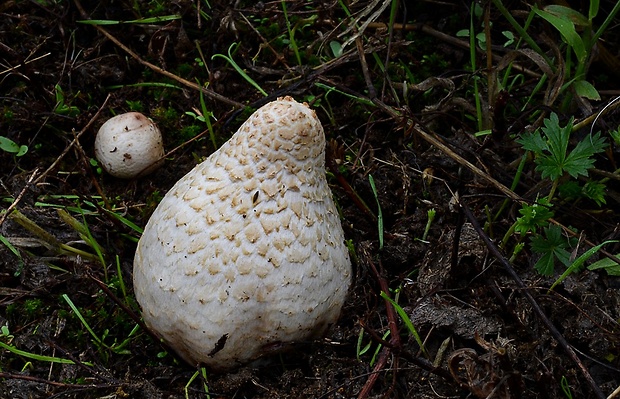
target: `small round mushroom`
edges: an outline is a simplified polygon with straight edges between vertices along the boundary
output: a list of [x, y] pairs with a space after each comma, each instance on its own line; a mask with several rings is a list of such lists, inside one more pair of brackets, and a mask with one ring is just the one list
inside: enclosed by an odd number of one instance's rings
[[114, 177], [129, 179], [143, 176], [153, 171], [162, 165], [164, 153], [163, 142], [161, 132], [154, 122], [139, 112], [130, 112], [115, 116], [104, 123], [97, 133], [95, 141], [95, 156], [105, 170]]
[[214, 370], [227, 370], [288, 347], [292, 343], [318, 337], [337, 320], [351, 282], [351, 265], [340, 220], [325, 175], [325, 139], [322, 126], [314, 111], [289, 97], [283, 97], [258, 109], [222, 147], [177, 182], [165, 196], [151, 217], [138, 244], [134, 262], [134, 289], [145, 323], [185, 360], [192, 365], [203, 364]]

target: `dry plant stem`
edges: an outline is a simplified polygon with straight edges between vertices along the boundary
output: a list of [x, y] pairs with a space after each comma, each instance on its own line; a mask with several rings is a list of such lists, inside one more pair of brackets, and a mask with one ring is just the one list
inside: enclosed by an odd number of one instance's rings
[[615, 398], [620, 395], [620, 387], [619, 387], [617, 388], [612, 392], [613, 393], [609, 395], [607, 399], [611, 399]]
[[[396, 30], [420, 31], [454, 46], [468, 50], [470, 46], [468, 41], [461, 40], [444, 33], [424, 24], [405, 24], [395, 23], [392, 27]], [[517, 71], [521, 72], [531, 77], [540, 78], [541, 74], [524, 67], [518, 64], [513, 64], [512, 68]], [[382, 29], [387, 29], [387, 25], [380, 22], [374, 22], [368, 25], [369, 28]], [[492, 60], [497, 62], [497, 61], [501, 60], [502, 56], [496, 54], [492, 54]], [[478, 47], [475, 51], [481, 55], [484, 55], [484, 51]], [[496, 46], [490, 46], [492, 50], [498, 50]]]
[[[573, 127], [573, 131], [576, 131], [592, 123], [592, 124], [596, 122], [597, 118], [598, 118], [606, 114], [620, 106], [620, 101], [616, 98], [607, 104], [604, 108], [597, 112], [587, 117], [581, 121], [574, 124]], [[591, 129], [594, 130], [594, 124]]]
[[[185, 86], [198, 91], [202, 91], [206, 95], [214, 99], [241, 109], [246, 106], [219, 94], [211, 90], [189, 81], [160, 68], [153, 64], [140, 58], [136, 53], [123, 44], [105, 29], [98, 25], [93, 25], [96, 29], [119, 47], [127, 53], [139, 63], [160, 74], [177, 81]], [[90, 20], [90, 18], [81, 5], [80, 0], [73, 0], [81, 15], [85, 19]]]
[[75, 137], [72, 141], [63, 151], [57, 158], [34, 182], [35, 185], [40, 182], [43, 178], [47, 176], [49, 172], [55, 168], [56, 166], [64, 157], [77, 142], [82, 135], [89, 129], [94, 122], [99, 116], [101, 112], [105, 107], [111, 96], [109, 93], [104, 101], [104, 102], [95, 114], [89, 121]]
[[366, 399], [369, 395], [378, 378], [380, 373], [384, 368], [387, 363], [388, 357], [389, 359], [390, 349], [384, 346], [381, 351], [377, 359], [375, 366], [371, 372], [368, 379], [360, 392], [357, 397], [359, 399]]
[[45, 341], [49, 346], [62, 353], [62, 355], [75, 363], [75, 365], [84, 370], [88, 373], [92, 375], [96, 378], [106, 382], [110, 384], [117, 385], [121, 385], [117, 380], [104, 375], [96, 370], [86, 365], [79, 359], [72, 355], [72, 354], [61, 347], [48, 337], [46, 337]]
[[491, 184], [505, 195], [513, 200], [523, 203], [523, 199], [507, 187], [490, 176], [482, 170], [465, 159], [450, 149], [447, 145], [440, 141], [437, 137], [422, 130], [419, 125], [412, 126], [412, 130], [421, 137], [428, 142], [441, 150], [452, 159], [465, 166], [476, 175]]
[[91, 384], [87, 385], [83, 384], [70, 384], [54, 381], [49, 380], [42, 378], [21, 374], [17, 374], [2, 372], [0, 372], [0, 378], [7, 379], [16, 379], [50, 385], [59, 387], [68, 388], [78, 389], [82, 391], [90, 389], [102, 389], [120, 386], [123, 384]]
[[[401, 347], [400, 338], [397, 321], [397, 316], [393, 306], [387, 299], [384, 299], [390, 332], [390, 339], [389, 344], [383, 347], [373, 370], [361, 391], [358, 395], [358, 399], [366, 399], [375, 384], [380, 372], [384, 369], [391, 354], [393, 350], [399, 351]], [[379, 285], [380, 290], [389, 296], [389, 287], [386, 280], [383, 276], [383, 269], [380, 262], [378, 270], [371, 258], [370, 252], [368, 247], [364, 245], [360, 249], [360, 257], [369, 267], [372, 271]], [[394, 369], [398, 369], [398, 358], [394, 356]]]
[[512, 266], [506, 259], [488, 236], [486, 235], [466, 203], [459, 199], [459, 205], [465, 215], [491, 252], [495, 258], [499, 261], [520, 289], [522, 294], [532, 307], [537, 316], [546, 327], [567, 354], [580, 370], [597, 398], [603, 399], [606, 397], [602, 392], [586, 368], [570, 345], [559, 331], [546, 315], [535, 299], [532, 295], [529, 289], [521, 279]]
[[357, 37], [355, 41], [359, 57], [361, 67], [366, 84], [368, 92], [370, 98], [376, 98], [376, 91], [372, 82], [367, 63], [364, 51], [361, 37]]
[[17, 197], [10, 205], [7, 209], [0, 217], [0, 225], [1, 227], [8, 216], [16, 207], [23, 197], [25, 193], [33, 181], [38, 172], [38, 167], [32, 173], [25, 185], [20, 192]]

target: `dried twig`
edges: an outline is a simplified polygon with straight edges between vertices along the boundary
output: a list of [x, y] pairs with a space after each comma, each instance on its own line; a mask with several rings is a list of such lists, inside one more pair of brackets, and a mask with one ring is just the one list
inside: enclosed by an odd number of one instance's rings
[[15, 200], [11, 204], [4, 213], [0, 214], [0, 225], [1, 227], [7, 217], [16, 207], [21, 200], [25, 193], [29, 188], [38, 172], [38, 167], [32, 173], [25, 185], [20, 192]]
[[[230, 99], [214, 91], [182, 78], [159, 67], [143, 59], [117, 39], [105, 29], [98, 25], [93, 25], [96, 29], [119, 47], [127, 53], [139, 63], [160, 74], [177, 81], [185, 86], [201, 92], [213, 99], [220, 101], [238, 108], [243, 109], [245, 105]], [[89, 16], [83, 8], [79, 0], [74, 0], [77, 8], [84, 19], [89, 20]]]
[[36, 184], [40, 182], [50, 171], [54, 169], [57, 165], [77, 142], [81, 136], [85, 133], [98, 118], [101, 112], [105, 107], [107, 103], [110, 98], [110, 94], [108, 94], [103, 104], [99, 108], [95, 114], [89, 121], [80, 131], [74, 138], [71, 142], [56, 159], [33, 183]]
[[[369, 377], [364, 386], [358, 395], [358, 399], [362, 399], [367, 398], [378, 378], [379, 374], [385, 367], [389, 358], [391, 353], [395, 351], [399, 351], [401, 346], [400, 337], [398, 329], [397, 316], [393, 306], [387, 299], [384, 299], [390, 332], [390, 336], [389, 345], [384, 345], [380, 353], [372, 372]], [[369, 249], [366, 245], [361, 245], [359, 249], [360, 255], [360, 259], [366, 263], [372, 271], [379, 285], [380, 290], [389, 296], [389, 286], [383, 274], [383, 269], [379, 263], [379, 270], [372, 260]], [[398, 358], [394, 357], [394, 369], [398, 369]]]

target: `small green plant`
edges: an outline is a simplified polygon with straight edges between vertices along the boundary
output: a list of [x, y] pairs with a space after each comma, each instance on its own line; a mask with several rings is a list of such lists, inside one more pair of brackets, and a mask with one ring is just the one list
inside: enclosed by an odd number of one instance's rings
[[[67, 103], [63, 89], [57, 84], [55, 86], [55, 90], [56, 104], [54, 110], [56, 114], [72, 117], [79, 115], [80, 112], [78, 107], [71, 105]], [[75, 96], [76, 98], [79, 94], [79, 91]]]
[[0, 235], [0, 242], [4, 245], [17, 257], [18, 261], [17, 269], [15, 271], [13, 276], [17, 277], [22, 274], [21, 273], [23, 269], [24, 265], [24, 261], [20, 252], [6, 237], [1, 234]]
[[533, 152], [535, 156], [536, 170], [541, 173], [542, 179], [549, 178], [553, 184], [547, 199], [552, 200], [561, 178], [566, 175], [576, 178], [580, 176], [588, 176], [588, 170], [592, 168], [595, 160], [594, 155], [604, 151], [607, 146], [606, 141], [599, 132], [578, 142], [576, 146], [569, 152], [568, 148], [571, 134], [573, 129], [573, 119], [572, 117], [564, 128], [560, 126], [558, 116], [554, 112], [544, 122], [544, 126], [532, 133], [527, 134], [516, 140], [525, 150]]
[[401, 319], [407, 328], [409, 332], [414, 338], [423, 354], [428, 357], [428, 354], [425, 347], [423, 342], [417, 330], [411, 321], [405, 310], [397, 303], [398, 297], [398, 290], [396, 293], [396, 300], [391, 299], [383, 290], [380, 294], [382, 298], [389, 302], [394, 308]]
[[[596, 46], [602, 44], [598, 41], [608, 28], [620, 10], [620, 2], [616, 2], [612, 10], [607, 12], [603, 21], [599, 27], [595, 28], [593, 23], [594, 19], [599, 13], [600, 0], [591, 0], [588, 6], [588, 17], [569, 7], [560, 5], [549, 5], [541, 9], [535, 6], [528, 17], [524, 28], [519, 24], [503, 4], [502, 0], [492, 0], [493, 3], [511, 25], [520, 38], [528, 44], [548, 65], [551, 70], [546, 72], [540, 81], [541, 85], [560, 68], [548, 56], [538, 45], [535, 40], [527, 33], [527, 29], [534, 16], [538, 16], [555, 28], [562, 38], [566, 46], [565, 56], [561, 63], [561, 70], [563, 71], [561, 92], [565, 92], [569, 87], [573, 88], [577, 96], [596, 100], [601, 98], [593, 85], [586, 80], [589, 65]], [[569, 95], [564, 98], [563, 109], [568, 109], [573, 96]], [[533, 91], [538, 91], [539, 87]]]
[[24, 145], [19, 145], [12, 140], [4, 136], [0, 136], [0, 150], [13, 154], [17, 157], [20, 157], [24, 155], [28, 152], [28, 146]]
[[135, 325], [134, 327], [127, 337], [120, 342], [115, 342], [111, 345], [106, 344], [104, 341], [108, 337], [110, 332], [109, 329], [105, 329], [101, 337], [95, 333], [80, 311], [66, 294], [63, 294], [62, 297], [69, 306], [85, 328], [92, 337], [95, 344], [100, 350], [105, 349], [109, 350], [116, 354], [126, 355], [131, 353], [127, 348], [127, 347], [131, 340], [137, 333], [139, 329], [139, 325]]
[[596, 154], [604, 151], [608, 145], [600, 133], [592, 134], [577, 142], [573, 148], [569, 148], [573, 124], [572, 118], [562, 127], [556, 114], [552, 113], [544, 122], [544, 126], [531, 133], [524, 135], [516, 140], [527, 151], [533, 153], [536, 166], [535, 170], [540, 173], [542, 179], [549, 179], [552, 184], [549, 194], [531, 204], [523, 203], [519, 211], [520, 215], [503, 237], [502, 248], [516, 232], [518, 238], [510, 259], [514, 259], [523, 247], [523, 239], [529, 235], [532, 251], [540, 256], [534, 267], [539, 274], [549, 276], [553, 274], [558, 261], [567, 268], [551, 287], [555, 287], [570, 274], [581, 269], [584, 263], [604, 245], [608, 242], [592, 247], [576, 260], [571, 259], [571, 252], [578, 242], [575, 238], [565, 235], [561, 227], [550, 222], [555, 213], [553, 207], [556, 191], [564, 201], [584, 197], [590, 198], [599, 205], [605, 203], [604, 194], [605, 186], [602, 182], [588, 181], [582, 186], [575, 180], [580, 177], [588, 177], [588, 172], [594, 165]]
[[251, 78], [238, 64], [234, 61], [232, 53], [237, 49], [239, 45], [233, 42], [228, 49], [228, 56], [219, 53], [212, 56], [212, 60], [218, 58], [222, 58], [228, 62], [244, 79], [259, 91], [262, 95], [267, 96], [268, 94], [262, 89], [258, 83]]
[[189, 399], [190, 395], [189, 394], [189, 388], [193, 381], [200, 376], [202, 380], [202, 387], [207, 399], [211, 399], [211, 396], [209, 390], [207, 376], [205, 367], [200, 367], [192, 376], [188, 381], [184, 388], [185, 396], [186, 399]]
[[561, 389], [568, 399], [573, 399], [572, 393], [567, 379], [565, 376], [562, 376], [560, 384], [561, 384]]
[[[538, 199], [532, 204], [523, 203], [519, 213], [521, 214], [507, 231], [502, 240], [501, 247], [503, 248], [514, 234], [517, 233], [519, 237], [517, 245], [521, 244], [522, 240], [530, 233], [536, 233], [541, 229], [549, 225], [549, 220], [554, 217], [554, 212], [552, 209], [552, 205], [546, 197], [541, 199]], [[512, 254], [520, 252], [516, 247]]]
[[[357, 342], [356, 349], [356, 357], [358, 361], [361, 360], [361, 356], [367, 353], [372, 347], [372, 341], [368, 342], [366, 345], [362, 346], [363, 344], [364, 330], [360, 329]], [[371, 358], [369, 362], [371, 368], [373, 366], [379, 353], [383, 346], [380, 342], [376, 347]], [[390, 330], [387, 330], [381, 338], [385, 341], [390, 335]]]
[[[588, 270], [592, 270], [603, 269], [607, 272], [608, 275], [613, 276], [620, 276], [620, 264], [613, 259], [605, 258], [595, 262], [588, 266]], [[620, 259], [620, 253], [615, 255], [615, 257]]]
[[[49, 356], [40, 355], [19, 349], [12, 344], [14, 336], [10, 332], [8, 325], [3, 325], [0, 329], [0, 347], [16, 355], [29, 359], [46, 362], [64, 364], [76, 364], [72, 360], [61, 358]], [[81, 362], [88, 366], [93, 366], [92, 362]]]
[[218, 146], [215, 134], [211, 121], [211, 119], [217, 121], [217, 120], [212, 112], [207, 110], [206, 104], [202, 90], [200, 96], [201, 111], [194, 108], [194, 112], [190, 111], [185, 112], [186, 115], [190, 116], [199, 121], [205, 123], [210, 136], [211, 142], [216, 150]]
[[426, 241], [431, 226], [434, 219], [436, 215], [436, 210], [433, 208], [427, 211], [427, 221], [423, 235], [421, 241]]
[[289, 46], [293, 51], [295, 55], [298, 65], [302, 65], [302, 61], [297, 44], [295, 40], [295, 28], [291, 28], [291, 23], [289, 19], [286, 4], [287, 3], [283, 0], [281, 3], [287, 27], [289, 38]]
[[97, 175], [102, 175], [103, 171], [103, 169], [96, 158], [90, 158], [89, 160], [89, 164], [94, 168]]
[[553, 290], [556, 286], [560, 284], [567, 276], [571, 274], [582, 270], [584, 265], [587, 260], [601, 249], [606, 244], [618, 242], [617, 240], [609, 240], [602, 243], [591, 248], [585, 252], [571, 263], [567, 268], [550, 287], [549, 291]]
[[143, 103], [139, 100], [132, 101], [130, 100], [126, 100], [126, 103], [129, 108], [130, 111], [141, 112], [143, 112], [144, 108]]
[[571, 254], [569, 251], [577, 242], [576, 238], [571, 238], [564, 236], [561, 228], [555, 225], [551, 225], [543, 229], [543, 234], [536, 234], [531, 237], [531, 247], [534, 252], [542, 255], [534, 266], [538, 273], [545, 276], [549, 276], [553, 274], [556, 259], [559, 261], [568, 268], [570, 265], [570, 258]]
[[[510, 31], [505, 30], [501, 32], [501, 33], [506, 41], [504, 42], [503, 46], [507, 47], [515, 43], [515, 35]], [[481, 32], [474, 35], [479, 48], [486, 51], [486, 36], [485, 32]], [[478, 19], [482, 19], [484, 10], [481, 5], [476, 2], [473, 6], [473, 15]], [[469, 38], [471, 33], [469, 29], [462, 29], [455, 33], [457, 37]], [[492, 26], [491, 22], [488, 23]]]
[[[588, 17], [569, 7], [561, 5], [549, 5], [542, 9], [534, 8], [535, 13], [544, 19], [552, 25], [561, 35], [576, 57], [576, 62], [574, 78], [568, 82], [573, 85], [577, 95], [593, 100], [600, 100], [600, 96], [592, 84], [586, 81], [585, 78], [589, 61], [597, 41], [612, 20], [616, 13], [620, 10], [618, 2], [614, 8], [608, 16], [599, 30], [595, 32], [593, 25], [593, 19], [597, 16], [599, 9], [599, 0], [591, 0], [589, 6]], [[566, 62], [570, 68], [571, 62], [567, 53]]]

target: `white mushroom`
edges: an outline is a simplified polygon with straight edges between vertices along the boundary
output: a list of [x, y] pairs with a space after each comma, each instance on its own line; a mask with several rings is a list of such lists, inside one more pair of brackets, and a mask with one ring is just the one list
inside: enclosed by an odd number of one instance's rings
[[230, 369], [297, 342], [319, 336], [337, 320], [351, 281], [351, 266], [342, 228], [325, 176], [325, 139], [322, 127], [314, 111], [289, 97], [283, 97], [257, 110], [222, 147], [177, 182], [163, 199], [151, 217], [138, 244], [134, 264], [134, 285], [136, 297], [142, 308], [144, 322], [192, 366], [201, 363], [217, 370]]
[[153, 171], [163, 163], [164, 150], [162, 136], [160, 131], [153, 121], [142, 114], [137, 112], [130, 112], [115, 116], [104, 123], [97, 133], [95, 141], [95, 156], [105, 170], [112, 175], [119, 178], [133, 178], [145, 175]]

